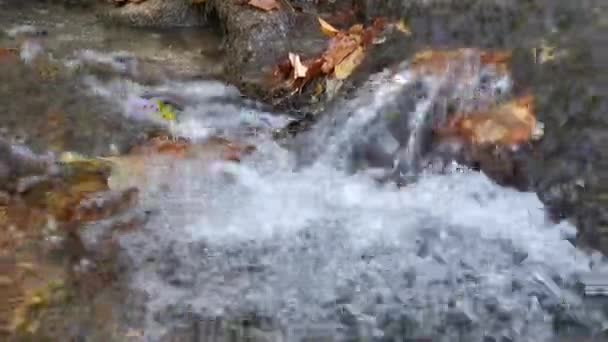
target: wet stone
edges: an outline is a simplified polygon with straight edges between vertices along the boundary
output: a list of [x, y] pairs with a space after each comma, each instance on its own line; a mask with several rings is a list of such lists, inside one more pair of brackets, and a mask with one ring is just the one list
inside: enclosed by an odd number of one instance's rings
[[147, 0], [139, 3], [131, 2], [119, 7], [115, 7], [108, 4], [99, 14], [100, 18], [111, 23], [120, 24], [138, 27], [161, 27], [165, 28], [170, 27], [197, 26], [204, 24], [204, 17], [202, 12], [186, 0]]

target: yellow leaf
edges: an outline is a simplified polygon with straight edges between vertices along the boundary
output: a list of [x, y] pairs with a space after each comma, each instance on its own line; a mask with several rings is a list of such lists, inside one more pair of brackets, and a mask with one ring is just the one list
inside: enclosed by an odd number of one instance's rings
[[362, 62], [364, 58], [364, 49], [360, 46], [356, 49], [341, 62], [335, 66], [334, 73], [334, 77], [339, 80], [342, 80], [348, 78], [356, 68]]
[[333, 37], [340, 31], [334, 27], [330, 24], [318, 16], [318, 20], [320, 24], [321, 30], [324, 35], [328, 37]]
[[542, 125], [539, 126], [534, 115], [534, 99], [532, 95], [525, 95], [495, 107], [483, 112], [469, 113], [466, 115], [457, 115], [448, 126], [448, 131], [451, 131], [477, 145], [485, 145], [489, 144], [498, 145], [517, 145], [528, 142], [532, 139], [539, 139], [542, 134]]
[[176, 121], [176, 115], [174, 109], [171, 105], [167, 104], [160, 100], [157, 100], [158, 113], [157, 113], [163, 120], [168, 121]]
[[289, 53], [289, 59], [294, 70], [294, 77], [295, 79], [299, 78], [303, 78], [307, 76], [308, 68], [304, 65], [302, 63], [299, 55], [293, 53]]
[[401, 32], [408, 36], [411, 36], [412, 34], [410, 27], [406, 23], [404, 20], [400, 20], [395, 26], [396, 29]]

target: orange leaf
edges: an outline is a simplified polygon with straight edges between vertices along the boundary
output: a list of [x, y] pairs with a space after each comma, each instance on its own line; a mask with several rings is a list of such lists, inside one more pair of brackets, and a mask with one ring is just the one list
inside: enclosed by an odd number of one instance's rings
[[322, 70], [324, 73], [328, 73], [332, 71], [336, 65], [349, 55], [360, 45], [362, 40], [360, 35], [344, 33], [345, 32], [340, 32], [333, 38], [331, 40], [327, 49], [323, 55], [324, 63], [322, 66]]
[[324, 59], [321, 57], [318, 58], [305, 60], [304, 63], [307, 67], [307, 72], [306, 77], [302, 79], [302, 82], [298, 86], [298, 90], [300, 90], [311, 80], [315, 78], [319, 77], [324, 74], [322, 70], [322, 66], [324, 63]]
[[340, 32], [340, 31], [324, 20], [318, 16], [318, 20], [320, 24], [321, 30], [324, 35], [328, 37], [333, 37]]
[[289, 59], [290, 58], [285, 58], [280, 60], [278, 64], [272, 69], [272, 73], [268, 76], [267, 81], [268, 85], [272, 88], [280, 88], [282, 83], [284, 83], [290, 76], [292, 72], [293, 68]]
[[364, 29], [363, 25], [361, 24], [356, 24], [349, 28], [348, 32], [349, 34], [360, 35], [363, 33]]
[[252, 6], [261, 10], [268, 11], [277, 10], [281, 9], [279, 3], [275, 0], [249, 0], [248, 5]]
[[533, 103], [534, 99], [530, 94], [516, 99], [492, 108], [486, 112], [463, 114], [456, 115], [445, 128], [438, 129], [440, 135], [457, 135], [475, 145], [516, 145], [528, 142], [533, 138], [537, 123], [534, 113]]

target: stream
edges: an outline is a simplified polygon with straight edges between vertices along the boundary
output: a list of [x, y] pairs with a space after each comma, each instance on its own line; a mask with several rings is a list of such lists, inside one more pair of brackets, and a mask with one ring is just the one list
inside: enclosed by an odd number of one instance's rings
[[[537, 194], [501, 186], [482, 173], [450, 161], [434, 165], [428, 155], [428, 120], [442, 114], [438, 106], [447, 98], [458, 98], [462, 107], [472, 106], [479, 96], [486, 99], [510, 94], [513, 80], [476, 65], [467, 64], [474, 81], [457, 84], [444, 77], [418, 77], [406, 60], [396, 68], [373, 75], [355, 94], [328, 107], [310, 130], [286, 141], [273, 138], [276, 131], [284, 128], [297, 117], [289, 113], [278, 113], [254, 101], [243, 98], [235, 87], [210, 79], [217, 74], [217, 52], [174, 59], [182, 47], [156, 56], [154, 63], [170, 65], [169, 72], [151, 82], [138, 68], [146, 49], [164, 51], [155, 45], [164, 37], [191, 37], [191, 33], [152, 34], [136, 47], [127, 38], [106, 45], [81, 37], [51, 36], [50, 42], [70, 42], [69, 47], [44, 47], [68, 52], [54, 56], [70, 71], [87, 64], [103, 65], [104, 75], [86, 71], [76, 74], [79, 96], [96, 100], [110, 121], [131, 121], [136, 128], [152, 119], [139, 105], [143, 93], [176, 97], [181, 109], [177, 123], [155, 122], [176, 135], [200, 142], [217, 135], [254, 145], [257, 150], [239, 162], [185, 160], [174, 163], [170, 169], [163, 163], [147, 163], [140, 187], [140, 202], [135, 210], [149, 214], [144, 227], [118, 237], [120, 270], [128, 300], [114, 310], [115, 320], [140, 332], [136, 341], [487, 341], [583, 341], [583, 337], [601, 341], [608, 322], [603, 301], [583, 297], [580, 282], [582, 275], [608, 267], [600, 253], [581, 250], [571, 243], [577, 228], [566, 220], [559, 223], [550, 220]], [[383, 150], [397, 151], [395, 159], [377, 167], [357, 159], [358, 145]], [[82, 238], [93, 246], [106, 225], [106, 221], [87, 224]], [[398, 133], [390, 132], [382, 116], [397, 109], [403, 117], [403, 127]], [[13, 33], [49, 24], [14, 20]], [[60, 32], [71, 23], [55, 24]], [[112, 180], [122, 188], [125, 178]], [[475, 92], [483, 81], [485, 93]], [[95, 31], [90, 36], [109, 34]]]

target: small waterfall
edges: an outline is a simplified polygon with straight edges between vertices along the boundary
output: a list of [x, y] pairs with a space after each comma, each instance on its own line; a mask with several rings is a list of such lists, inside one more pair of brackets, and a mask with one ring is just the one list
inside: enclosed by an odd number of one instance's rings
[[[403, 63], [395, 72], [386, 71], [377, 75], [360, 90], [355, 99], [347, 103], [340, 101], [324, 114], [325, 117], [309, 135], [305, 145], [317, 150], [323, 163], [332, 163], [346, 170], [361, 171], [357, 166], [351, 167], [354, 159], [383, 159], [385, 171], [400, 179], [414, 179], [421, 169], [421, 162], [430, 149], [433, 126], [444, 122], [448, 115], [486, 109], [493, 104], [509, 97], [512, 86], [510, 75], [501, 71], [493, 64], [482, 65], [480, 52], [472, 49], [461, 49], [458, 58], [446, 61], [444, 67], [434, 65], [432, 60], [428, 69], [407, 62]], [[370, 166], [369, 160], [362, 163], [364, 169]], [[366, 151], [359, 154], [358, 149]]]
[[[302, 151], [313, 151], [312, 163], [300, 165], [297, 154], [278, 145], [267, 134], [252, 138], [258, 152], [239, 163], [184, 162], [175, 164], [170, 180], [150, 164], [149, 183], [169, 185], [161, 190], [156, 187], [142, 188], [143, 208], [155, 213], [142, 231], [119, 238], [131, 287], [145, 294], [145, 341], [155, 342], [177, 330], [190, 330], [196, 341], [248, 340], [253, 341], [389, 341], [426, 338], [436, 341], [514, 340], [536, 342], [557, 340], [554, 324], [561, 325], [576, 340], [578, 336], [599, 333], [607, 321], [600, 309], [591, 308], [577, 290], [579, 276], [589, 271], [595, 258], [577, 249], [566, 240], [576, 232], [569, 223], [553, 224], [547, 220], [537, 195], [500, 187], [482, 174], [470, 171], [444, 174], [422, 174], [406, 188], [398, 188], [391, 182], [380, 184], [366, 174], [349, 169], [358, 142], [375, 143], [407, 171], [416, 171], [418, 158], [424, 154], [429, 121], [445, 114], [445, 102], [454, 101], [465, 105], [478, 105], [471, 89], [488, 82], [482, 69], [470, 83], [458, 83], [451, 77], [418, 76], [407, 64], [397, 73], [386, 72], [375, 76], [352, 101], [340, 103], [330, 110], [309, 134], [298, 142]], [[188, 118], [179, 131], [200, 138], [202, 126], [222, 127], [212, 132], [232, 134], [246, 124], [240, 115], [252, 111], [237, 104], [211, 110], [213, 102], [193, 90], [205, 91], [205, 82], [177, 84], [194, 104], [185, 107]], [[473, 69], [454, 67], [449, 75], [477, 72]], [[489, 81], [499, 88], [510, 82], [501, 76]], [[137, 94], [138, 87], [127, 87], [128, 95]], [[104, 86], [105, 91], [112, 93], [112, 87]]]

